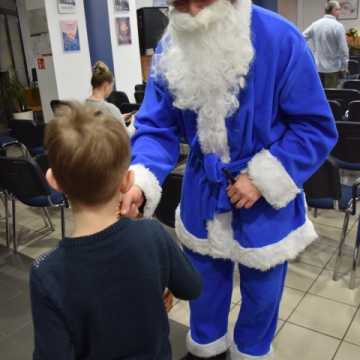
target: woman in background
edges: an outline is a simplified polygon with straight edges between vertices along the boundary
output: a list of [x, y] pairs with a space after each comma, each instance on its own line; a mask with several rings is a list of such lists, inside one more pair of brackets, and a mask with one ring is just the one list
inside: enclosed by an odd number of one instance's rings
[[120, 110], [113, 104], [106, 101], [106, 98], [110, 95], [113, 90], [114, 81], [114, 77], [112, 73], [106, 64], [100, 61], [97, 61], [93, 69], [92, 79], [91, 77], [92, 92], [91, 96], [86, 100], [86, 104], [93, 106], [101, 110], [109, 113], [116, 119], [122, 122], [126, 129], [130, 137], [134, 134], [135, 130], [133, 123], [132, 118], [133, 113], [127, 114], [121, 114]]

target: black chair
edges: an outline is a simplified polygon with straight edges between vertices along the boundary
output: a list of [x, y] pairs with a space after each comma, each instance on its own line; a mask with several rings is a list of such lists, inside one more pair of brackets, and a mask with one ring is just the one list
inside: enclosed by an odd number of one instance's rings
[[[307, 204], [311, 207], [317, 209], [334, 210], [338, 210], [345, 213], [335, 266], [333, 274], [333, 278], [335, 281], [339, 279], [339, 270], [348, 229], [350, 216], [356, 215], [356, 206], [358, 199], [358, 188], [360, 184], [360, 178], [351, 186], [341, 185], [340, 180], [340, 170], [335, 158], [330, 157], [318, 170], [304, 185], [304, 191], [306, 196]], [[359, 259], [360, 236], [358, 236], [354, 247], [352, 272], [349, 286], [352, 290], [355, 286], [357, 264]]]
[[348, 63], [348, 71], [350, 76], [359, 75], [360, 73], [360, 65], [359, 61], [351, 59], [350, 59]]
[[358, 149], [360, 149], [360, 123], [353, 122], [347, 121], [336, 122], [337, 129], [339, 134], [339, 138], [337, 143], [331, 153], [331, 154], [337, 161], [338, 166], [342, 169], [356, 171], [360, 171], [360, 153]]
[[135, 85], [135, 92], [138, 91], [145, 91], [145, 89], [146, 85], [144, 84], [139, 84]]
[[174, 173], [171, 173], [164, 182], [162, 196], [159, 204], [155, 212], [155, 216], [157, 217], [159, 221], [168, 226], [175, 229], [175, 215], [176, 209], [180, 203], [182, 183], [183, 175]]
[[351, 55], [350, 58], [350, 60], [354, 60], [359, 62], [360, 64], [360, 55]]
[[346, 89], [351, 89], [360, 91], [360, 80], [348, 80], [343, 83], [343, 88]]
[[130, 102], [128, 97], [126, 93], [121, 91], [113, 91], [107, 99], [107, 101], [113, 104], [119, 108], [120, 111], [121, 109], [121, 105]]
[[144, 98], [145, 92], [143, 91], [135, 91], [134, 95], [135, 99], [138, 104], [141, 104]]
[[125, 103], [121, 105], [120, 108], [121, 113], [124, 114], [138, 111], [140, 107], [140, 104], [134, 103]]
[[345, 113], [348, 107], [348, 104], [352, 101], [360, 100], [360, 91], [355, 90], [351, 89], [325, 89], [326, 97], [327, 95], [328, 100], [335, 100], [339, 102], [341, 104], [343, 113]]
[[[24, 158], [30, 158], [31, 156], [25, 146], [17, 141], [16, 139], [9, 136], [0, 136], [0, 156], [14, 156]], [[3, 200], [5, 211], [5, 221], [6, 243], [7, 247], [11, 246], [10, 245], [9, 228], [9, 220], [10, 216], [8, 203], [10, 197], [5, 188], [1, 184], [1, 171], [0, 174], [0, 191], [3, 195]]]
[[11, 130], [11, 136], [13, 137], [21, 143], [25, 145], [32, 155], [40, 154], [44, 152], [44, 144], [43, 146], [44, 139], [45, 125], [43, 124], [36, 125], [30, 121], [17, 120], [13, 119], [13, 120], [9, 121], [9, 127]]
[[360, 100], [356, 101], [353, 101], [349, 103], [348, 111], [347, 115], [348, 121], [355, 122], [360, 122]]
[[342, 121], [343, 119], [344, 114], [343, 111], [341, 104], [337, 101], [335, 100], [329, 100], [329, 105], [332, 111], [333, 115], [335, 119], [335, 121]]
[[1, 173], [0, 177], [1, 185], [11, 197], [12, 203], [12, 231], [14, 251], [17, 252], [16, 225], [16, 199], [27, 205], [33, 207], [43, 208], [47, 222], [46, 226], [50, 231], [54, 230], [52, 223], [46, 208], [49, 207], [59, 207], [61, 212], [61, 225], [62, 239], [65, 235], [65, 219], [64, 208], [68, 206], [67, 201], [64, 194], [55, 191], [50, 188], [38, 164], [33, 159], [0, 157], [0, 163]]

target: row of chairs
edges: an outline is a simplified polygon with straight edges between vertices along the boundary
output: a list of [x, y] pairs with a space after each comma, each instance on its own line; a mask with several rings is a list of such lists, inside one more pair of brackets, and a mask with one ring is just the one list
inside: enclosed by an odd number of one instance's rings
[[[53, 207], [60, 209], [61, 219], [61, 234], [63, 239], [65, 235], [65, 216], [64, 209], [69, 206], [67, 200], [64, 194], [57, 192], [50, 188], [45, 178], [45, 173], [48, 167], [46, 155], [42, 154], [32, 158], [26, 147], [15, 139], [8, 137], [0, 137], [0, 166], [1, 170], [0, 177], [0, 191], [4, 200], [6, 241], [8, 247], [12, 239], [14, 252], [18, 252], [18, 243], [16, 233], [16, 222], [17, 218], [16, 211], [16, 201], [19, 201], [28, 206], [42, 209], [45, 228], [46, 233], [54, 231], [54, 227], [47, 209]], [[12, 234], [10, 235], [10, 218], [12, 218]], [[9, 202], [11, 202], [11, 214], [9, 211]]]
[[131, 103], [126, 93], [122, 91], [113, 91], [110, 95], [107, 100], [108, 101], [118, 107], [123, 114], [135, 111], [139, 109], [144, 97], [145, 91], [146, 83], [144, 83], [135, 85], [134, 92], [134, 96], [136, 103]]
[[336, 121], [349, 120], [348, 116], [348, 112], [351, 104], [352, 104], [352, 121], [357, 121], [353, 119], [358, 117], [356, 112], [358, 111], [357, 102], [360, 101], [360, 91], [353, 89], [325, 89], [325, 92], [334, 116]]

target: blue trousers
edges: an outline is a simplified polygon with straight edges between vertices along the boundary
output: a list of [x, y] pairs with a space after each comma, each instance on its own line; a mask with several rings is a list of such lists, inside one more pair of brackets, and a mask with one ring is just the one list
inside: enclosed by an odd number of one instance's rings
[[[228, 328], [228, 317], [230, 309], [233, 284], [234, 263], [228, 260], [218, 259], [200, 255], [185, 248], [186, 254], [194, 266], [202, 275], [204, 288], [201, 296], [196, 300], [190, 302], [190, 333], [188, 337], [188, 350], [195, 355], [202, 357], [210, 357], [225, 351], [229, 348], [229, 341], [227, 336]], [[280, 304], [284, 286], [287, 269], [287, 262], [264, 272], [239, 265], [240, 279], [240, 288], [242, 300], [241, 307], [234, 331], [234, 350], [239, 353], [239, 359], [246, 358], [245, 355], [262, 358], [271, 352], [271, 344], [275, 334]]]

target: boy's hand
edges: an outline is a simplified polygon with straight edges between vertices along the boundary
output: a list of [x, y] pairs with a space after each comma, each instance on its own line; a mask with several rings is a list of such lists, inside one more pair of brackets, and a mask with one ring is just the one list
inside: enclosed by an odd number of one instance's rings
[[261, 194], [252, 182], [247, 174], [240, 174], [237, 178], [236, 184], [229, 185], [227, 189], [228, 195], [232, 204], [238, 209], [243, 208], [249, 209], [258, 201], [261, 196]]
[[173, 305], [173, 296], [169, 290], [166, 290], [164, 293], [163, 298], [166, 311], [169, 312], [171, 309]]
[[131, 218], [137, 218], [139, 214], [139, 209], [142, 205], [144, 202], [144, 196], [142, 191], [137, 185], [133, 185], [127, 193], [123, 195], [123, 197], [122, 201], [120, 205], [120, 216], [123, 216]]

